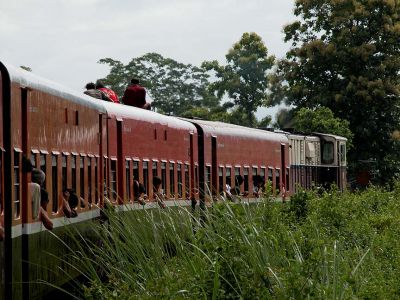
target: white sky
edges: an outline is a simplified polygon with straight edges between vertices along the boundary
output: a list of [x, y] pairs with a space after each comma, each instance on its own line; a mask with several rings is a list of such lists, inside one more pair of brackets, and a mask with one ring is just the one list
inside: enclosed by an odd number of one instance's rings
[[[156, 52], [181, 62], [198, 65], [205, 60], [218, 60], [225, 64], [225, 55], [230, 47], [239, 40], [244, 32], [255, 32], [261, 36], [270, 53], [279, 58], [284, 56], [289, 46], [283, 42], [283, 26], [291, 22], [294, 18], [293, 14], [294, 0], [173, 0], [167, 1], [155, 0], [0, 0], [0, 61], [5, 61], [16, 66], [24, 65], [32, 68], [34, 73], [82, 92], [84, 85], [108, 74], [108, 67], [96, 63], [99, 59], [109, 57], [127, 63], [133, 58], [149, 52]], [[265, 116], [265, 109], [256, 114], [259, 118]]]

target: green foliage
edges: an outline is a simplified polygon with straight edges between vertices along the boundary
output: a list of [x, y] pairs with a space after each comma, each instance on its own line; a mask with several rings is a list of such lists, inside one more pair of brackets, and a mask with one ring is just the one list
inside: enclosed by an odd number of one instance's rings
[[201, 68], [188, 64], [184, 64], [170, 58], [165, 58], [159, 54], [155, 53], [148, 53], [140, 57], [134, 58], [126, 65], [110, 58], [101, 59], [98, 63], [109, 65], [111, 69], [109, 75], [100, 80], [105, 84], [110, 86], [120, 96], [122, 96], [131, 78], [135, 77], [140, 79], [141, 83], [145, 86], [153, 101], [152, 105], [161, 113], [176, 115], [180, 115], [189, 109], [200, 106], [212, 108], [219, 106], [219, 99], [208, 93], [207, 88], [209, 75]]
[[338, 118], [335, 118], [333, 112], [329, 108], [323, 107], [318, 107], [320, 108], [312, 109], [302, 108], [296, 112], [294, 119], [294, 128], [299, 131], [308, 134], [315, 132], [331, 134], [342, 136], [348, 138], [347, 144], [347, 148], [351, 150], [352, 144], [353, 135], [349, 128], [349, 122]]
[[393, 299], [400, 297], [400, 193], [400, 184], [396, 184], [393, 191], [376, 188], [371, 188], [360, 194], [340, 193], [336, 189], [320, 193], [302, 191], [291, 198], [290, 204], [278, 204], [268, 200], [251, 206], [245, 203], [235, 204], [226, 202], [216, 203], [206, 211], [207, 221], [202, 226], [198, 221], [198, 215], [193, 215], [183, 208], [128, 211], [124, 213], [106, 212], [111, 222], [92, 228], [102, 242], [83, 240], [75, 236], [76, 243], [81, 250], [70, 255], [76, 260], [75, 266], [90, 280], [85, 289], [86, 299], [232, 299], [249, 299], [272, 298], [282, 299], [329, 298], [354, 299], [358, 298]]
[[239, 41], [233, 45], [226, 56], [227, 65], [223, 66], [216, 61], [205, 61], [202, 65], [206, 70], [213, 71], [216, 79], [209, 88], [220, 98], [226, 93], [233, 103], [238, 106], [238, 111], [245, 113], [246, 121], [246, 125], [252, 127], [256, 126], [254, 113], [259, 106], [266, 104], [267, 100], [267, 88], [268, 86], [267, 73], [273, 66], [275, 58], [272, 56], [268, 56], [268, 51], [261, 38], [255, 33], [244, 33]]
[[274, 78], [275, 85], [274, 92], [279, 96], [283, 95], [288, 103], [300, 107], [313, 108], [323, 106], [332, 110], [335, 116], [348, 121], [354, 136], [354, 148], [349, 157], [351, 161], [375, 159], [379, 167], [378, 174], [382, 180], [398, 173], [400, 165], [391, 163], [400, 160], [400, 142], [393, 138], [393, 133], [398, 132], [400, 115], [399, 95], [400, 79], [400, 24], [400, 6], [398, 0], [325, 0], [297, 0], [295, 6], [294, 14], [300, 19], [285, 27], [285, 41], [291, 42], [292, 46], [285, 59], [280, 62], [278, 70]]

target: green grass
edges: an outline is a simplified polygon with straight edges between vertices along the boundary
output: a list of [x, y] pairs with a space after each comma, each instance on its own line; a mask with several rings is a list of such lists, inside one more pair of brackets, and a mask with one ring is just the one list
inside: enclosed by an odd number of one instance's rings
[[205, 225], [200, 224], [198, 215], [193, 215], [185, 208], [175, 208], [134, 211], [123, 213], [108, 210], [109, 223], [93, 225], [93, 238], [85, 240], [74, 232], [75, 242], [80, 249], [69, 254], [69, 258], [87, 279], [84, 289], [84, 298], [89, 299], [297, 299], [346, 299], [353, 298], [376, 299], [399, 299], [400, 292], [400, 188], [396, 187], [392, 192], [374, 187], [362, 193], [341, 193], [333, 191], [319, 195], [315, 192], [300, 192], [292, 198], [290, 203], [280, 204], [267, 201], [252, 205], [221, 202], [207, 210]]

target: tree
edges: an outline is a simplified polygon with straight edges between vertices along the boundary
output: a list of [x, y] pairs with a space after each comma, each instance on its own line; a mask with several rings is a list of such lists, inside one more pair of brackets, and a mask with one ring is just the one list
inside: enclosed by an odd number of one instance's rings
[[201, 65], [206, 69], [214, 72], [216, 79], [209, 88], [220, 98], [226, 93], [233, 103], [238, 106], [234, 113], [245, 113], [245, 125], [253, 127], [257, 124], [254, 114], [258, 107], [267, 104], [267, 88], [268, 82], [267, 77], [267, 73], [272, 67], [275, 60], [273, 56], [268, 56], [268, 51], [261, 38], [255, 33], [244, 33], [239, 41], [233, 45], [226, 56], [227, 65], [221, 65], [216, 61], [206, 61]]
[[98, 63], [110, 65], [111, 69], [109, 75], [100, 80], [105, 84], [110, 86], [121, 97], [125, 89], [132, 77], [137, 77], [146, 88], [148, 93], [153, 100], [152, 106], [162, 113], [174, 115], [180, 115], [193, 107], [202, 106], [214, 107], [219, 105], [219, 99], [207, 91], [209, 75], [201, 68], [188, 64], [181, 63], [169, 58], [165, 58], [159, 54], [155, 53], [149, 53], [137, 58], [134, 58], [126, 65], [116, 60], [109, 58], [101, 59]]
[[392, 138], [394, 132], [399, 128], [400, 112], [399, 94], [400, 80], [400, 4], [398, 0], [296, 0], [294, 13], [300, 19], [284, 28], [285, 41], [291, 41], [292, 47], [284, 60], [280, 62], [276, 78], [281, 78], [283, 85], [278, 91], [284, 91], [287, 103], [300, 107], [316, 108], [323, 106], [330, 108], [336, 116], [349, 121], [351, 131], [354, 133], [354, 147], [349, 158], [355, 161], [373, 159], [378, 162], [379, 170], [382, 179], [398, 174], [400, 169], [400, 142]]
[[314, 132], [324, 133], [337, 135], [342, 136], [347, 138], [347, 149], [351, 149], [352, 147], [353, 134], [349, 128], [349, 122], [338, 118], [335, 118], [333, 112], [329, 108], [321, 107], [314, 110], [312, 109], [302, 108], [296, 112], [293, 121], [295, 130], [306, 134], [310, 134]]

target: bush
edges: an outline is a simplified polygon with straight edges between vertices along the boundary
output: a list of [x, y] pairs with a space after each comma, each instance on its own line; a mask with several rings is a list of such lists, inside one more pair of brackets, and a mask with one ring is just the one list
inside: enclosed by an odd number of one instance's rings
[[84, 295], [88, 299], [147, 299], [158, 298], [191, 299], [205, 298], [214, 299], [297, 298], [367, 298], [392, 299], [400, 298], [400, 198], [400, 184], [392, 192], [373, 187], [359, 194], [341, 193], [334, 189], [321, 194], [302, 191], [291, 198], [290, 204], [280, 204], [267, 201], [252, 205], [245, 204], [219, 203], [206, 211], [206, 224], [200, 224], [197, 215], [193, 215], [184, 208], [142, 211], [130, 211], [124, 214], [109, 212], [109, 224], [97, 226], [97, 233], [102, 245], [90, 244], [91, 251], [83, 250], [75, 254], [82, 272], [91, 280]]

